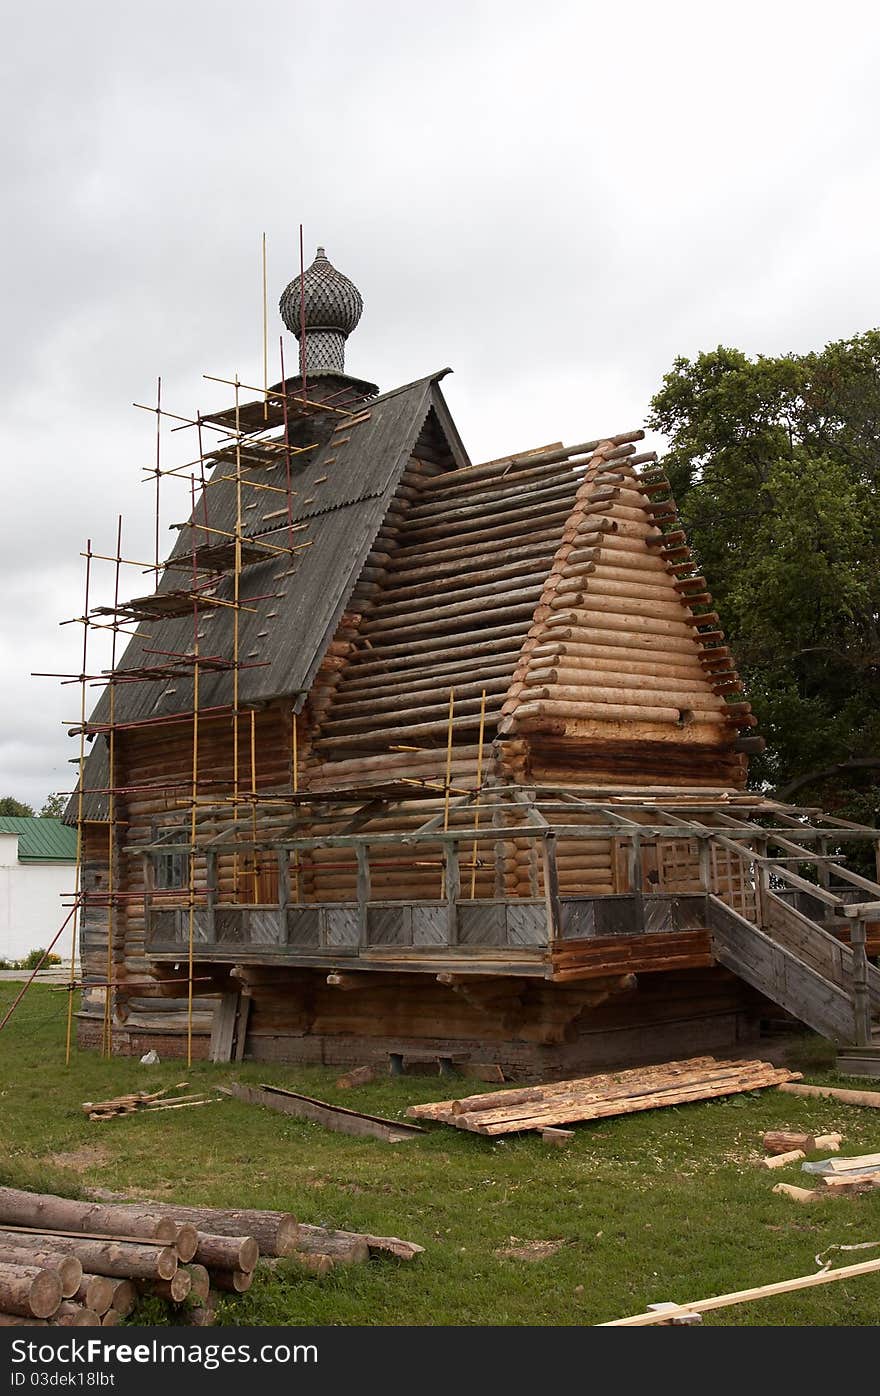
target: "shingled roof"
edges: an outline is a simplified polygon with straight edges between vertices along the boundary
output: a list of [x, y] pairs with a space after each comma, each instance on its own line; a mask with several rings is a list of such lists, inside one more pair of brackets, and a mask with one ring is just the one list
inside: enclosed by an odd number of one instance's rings
[[[266, 560], [249, 563], [241, 572], [239, 626], [239, 702], [247, 706], [281, 696], [294, 696], [296, 708], [302, 705], [409, 460], [421, 438], [447, 455], [449, 468], [470, 464], [438, 383], [451, 370], [445, 369], [364, 402], [352, 417], [326, 414], [300, 421], [292, 431], [291, 517], [281, 494], [244, 488], [243, 532], [249, 556], [264, 548]], [[187, 664], [165, 681], [125, 680], [126, 672], [169, 663], [160, 654], [185, 654], [193, 650], [192, 608], [187, 614], [140, 624], [118, 664], [114, 720], [118, 725], [192, 712], [193, 682]], [[210, 534], [198, 525], [204, 520], [204, 500], [197, 501], [194, 519], [182, 527], [156, 591], [160, 598], [188, 585], [187, 571], [193, 550], [233, 532], [236, 518], [234, 447], [218, 453], [205, 493]], [[232, 673], [227, 666], [211, 670], [210, 656], [228, 661], [233, 652], [233, 607], [220, 605], [200, 608], [199, 650], [205, 660], [200, 673], [200, 708], [223, 706], [232, 702]], [[99, 736], [87, 760], [86, 790], [107, 787], [105, 742]], [[106, 797], [88, 795], [84, 812], [87, 819], [106, 819]], [[253, 480], [283, 485], [283, 464], [250, 474]], [[105, 690], [91, 717], [93, 725], [109, 721], [109, 699]], [[227, 574], [217, 584], [215, 594], [219, 601], [232, 601], [234, 580]], [[74, 800], [65, 814], [68, 821], [76, 816]]]

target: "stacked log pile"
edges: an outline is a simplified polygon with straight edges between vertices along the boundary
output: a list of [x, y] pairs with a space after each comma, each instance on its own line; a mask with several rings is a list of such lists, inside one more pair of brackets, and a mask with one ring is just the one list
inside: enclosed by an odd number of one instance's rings
[[283, 1258], [309, 1274], [324, 1275], [338, 1265], [362, 1264], [373, 1255], [390, 1255], [400, 1260], [413, 1260], [424, 1248], [399, 1238], [340, 1231], [298, 1223], [290, 1213], [252, 1209], [223, 1209], [142, 1202], [80, 1201], [0, 1187], [0, 1326], [25, 1325], [78, 1326], [118, 1324], [133, 1311], [140, 1297], [155, 1297], [169, 1304], [174, 1321], [204, 1325], [214, 1323], [218, 1297], [250, 1290], [259, 1257], [271, 1265]]
[[494, 1092], [459, 1099], [409, 1107], [407, 1114], [413, 1118], [437, 1120], [482, 1135], [494, 1136], [523, 1131], [541, 1131], [562, 1124], [611, 1117], [774, 1086], [797, 1078], [797, 1074], [762, 1061], [750, 1060], [726, 1062], [704, 1057], [577, 1079], [523, 1089]]
[[[261, 1247], [256, 1237], [248, 1234], [244, 1214], [229, 1214], [237, 1218], [234, 1235], [211, 1230], [211, 1210], [199, 1211], [200, 1225], [171, 1216], [167, 1209], [152, 1205], [85, 1202], [0, 1187], [0, 1326], [41, 1324], [63, 1326], [114, 1325], [130, 1314], [141, 1296], [154, 1296], [175, 1307], [187, 1303], [186, 1318], [197, 1323], [212, 1322], [216, 1292], [241, 1293], [250, 1288]], [[287, 1238], [297, 1233], [294, 1218], [281, 1218], [275, 1227], [275, 1235]]]

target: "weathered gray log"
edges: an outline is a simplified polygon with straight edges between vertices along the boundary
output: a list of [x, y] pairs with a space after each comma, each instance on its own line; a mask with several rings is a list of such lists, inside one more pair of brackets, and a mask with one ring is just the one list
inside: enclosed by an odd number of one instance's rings
[[6, 1243], [2, 1233], [0, 1233], [0, 1263], [11, 1265], [19, 1265], [33, 1266], [57, 1271], [62, 1285], [62, 1297], [66, 1299], [76, 1295], [83, 1275], [83, 1268], [77, 1258], [52, 1249], [48, 1245], [45, 1249], [37, 1250]]
[[6, 1312], [20, 1315], [24, 1317], [47, 1318], [55, 1313], [62, 1301], [62, 1286], [57, 1272], [36, 1266], [23, 1266], [0, 1264], [0, 1309]]
[[71, 1297], [85, 1307], [100, 1315], [104, 1314], [113, 1304], [113, 1299], [118, 1283], [129, 1283], [114, 1281], [111, 1277], [83, 1273], [77, 1290]]
[[104, 1239], [64, 1236], [53, 1233], [49, 1236], [17, 1231], [3, 1232], [11, 1244], [34, 1250], [45, 1249], [48, 1240], [53, 1250], [79, 1258], [85, 1272], [132, 1279], [171, 1278], [177, 1268], [178, 1256], [174, 1246], [163, 1246], [144, 1241], [119, 1242], [110, 1238]]
[[198, 1243], [194, 1259], [211, 1270], [221, 1270], [251, 1272], [254, 1268], [259, 1257], [259, 1246], [253, 1236], [229, 1236], [198, 1231]]

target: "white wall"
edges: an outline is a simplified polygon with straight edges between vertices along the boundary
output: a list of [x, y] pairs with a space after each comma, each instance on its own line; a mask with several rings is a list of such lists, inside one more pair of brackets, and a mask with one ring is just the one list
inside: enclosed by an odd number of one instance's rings
[[[0, 837], [0, 959], [20, 959], [37, 947], [47, 948], [68, 914], [69, 908], [62, 905], [62, 895], [73, 891], [75, 879], [75, 865], [59, 863], [18, 863], [18, 835], [3, 833]], [[70, 943], [69, 927], [55, 948], [55, 952], [69, 957]], [[67, 894], [63, 900], [69, 902], [73, 899]]]

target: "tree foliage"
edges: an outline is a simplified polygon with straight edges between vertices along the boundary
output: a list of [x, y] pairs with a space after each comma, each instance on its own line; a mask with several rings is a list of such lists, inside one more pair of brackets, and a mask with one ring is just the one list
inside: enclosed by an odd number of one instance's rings
[[880, 355], [880, 331], [874, 330], [810, 354], [753, 358], [725, 347], [676, 361], [653, 400], [649, 425], [669, 437], [670, 448], [665, 463], [688, 535], [707, 578], [768, 747], [751, 765], [752, 780], [875, 823], [880, 795]]
[[0, 797], [0, 816], [23, 817], [33, 817], [35, 812], [31, 806], [24, 803], [11, 796]]
[[62, 818], [67, 805], [69, 797], [61, 793], [53, 792], [47, 796], [40, 811], [40, 817]]

